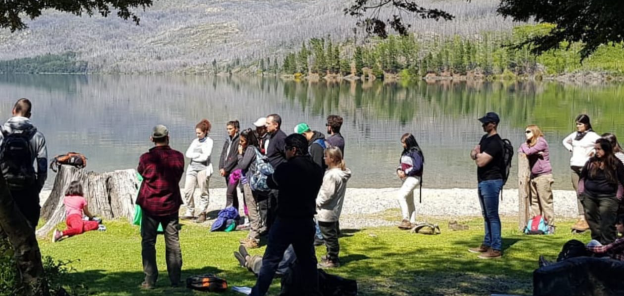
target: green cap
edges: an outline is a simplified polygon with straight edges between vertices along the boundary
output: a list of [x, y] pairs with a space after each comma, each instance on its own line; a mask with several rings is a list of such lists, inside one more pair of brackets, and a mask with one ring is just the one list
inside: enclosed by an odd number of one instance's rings
[[311, 131], [310, 127], [305, 123], [300, 123], [296, 125], [294, 129], [294, 132], [298, 134], [302, 134], [305, 132]]

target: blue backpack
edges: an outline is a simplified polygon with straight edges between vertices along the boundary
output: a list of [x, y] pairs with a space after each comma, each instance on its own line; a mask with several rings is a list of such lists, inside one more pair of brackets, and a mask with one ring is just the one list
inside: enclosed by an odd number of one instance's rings
[[253, 171], [249, 182], [251, 189], [255, 191], [269, 191], [270, 189], [267, 184], [267, 176], [274, 174], [274, 169], [265, 156], [260, 153], [258, 149], [254, 149], [256, 156], [255, 162], [256, 166], [255, 171]]
[[526, 227], [525, 228], [524, 233], [527, 234], [540, 235], [549, 234], [549, 228], [543, 216], [539, 215], [538, 215], [529, 220]]

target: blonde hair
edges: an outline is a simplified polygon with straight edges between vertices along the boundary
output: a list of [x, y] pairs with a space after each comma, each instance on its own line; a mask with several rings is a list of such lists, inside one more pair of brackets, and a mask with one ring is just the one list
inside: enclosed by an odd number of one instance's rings
[[329, 157], [332, 163], [337, 164], [340, 168], [342, 171], [346, 170], [346, 166], [342, 153], [340, 149], [336, 147], [328, 147], [325, 151], [326, 157]]
[[539, 138], [544, 136], [542, 132], [537, 125], [529, 125], [525, 128], [531, 130], [533, 137], [529, 140], [527, 140], [529, 147], [535, 146], [537, 143]]

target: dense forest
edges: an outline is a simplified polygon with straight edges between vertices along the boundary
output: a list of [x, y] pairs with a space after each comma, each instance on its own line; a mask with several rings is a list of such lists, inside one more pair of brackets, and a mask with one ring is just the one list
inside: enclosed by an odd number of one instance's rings
[[[381, 77], [398, 75], [403, 78], [420, 78], [430, 74], [446, 76], [457, 75], [475, 75], [485, 77], [499, 75], [505, 78], [513, 78], [519, 75], [558, 75], [580, 71], [598, 71], [616, 75], [624, 75], [624, 50], [622, 44], [603, 46], [593, 55], [581, 63], [579, 52], [582, 44], [562, 44], [561, 48], [538, 56], [531, 53], [529, 46], [515, 46], [530, 37], [548, 32], [553, 27], [548, 25], [528, 25], [514, 28], [512, 32], [483, 32], [475, 36], [447, 36], [431, 34], [415, 34], [405, 37], [391, 36], [384, 40], [373, 40], [362, 45], [356, 45], [352, 42], [334, 43], [331, 38], [315, 38], [303, 44], [298, 51], [287, 54], [278, 68], [276, 62], [271, 66], [269, 58], [258, 61], [260, 71], [271, 73], [306, 75], [317, 73], [322, 76], [329, 74], [361, 76], [365, 74]], [[370, 70], [364, 73], [365, 68]]]

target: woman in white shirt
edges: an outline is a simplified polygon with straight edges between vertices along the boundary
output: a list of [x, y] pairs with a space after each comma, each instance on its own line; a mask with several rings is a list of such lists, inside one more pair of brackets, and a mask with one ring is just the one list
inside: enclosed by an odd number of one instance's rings
[[196, 132], [197, 138], [193, 140], [186, 153], [186, 157], [191, 159], [186, 174], [186, 178], [184, 192], [184, 197], [187, 210], [185, 214], [182, 218], [186, 220], [194, 218], [195, 207], [194, 196], [195, 188], [199, 186], [201, 193], [198, 208], [199, 214], [196, 223], [203, 223], [206, 219], [206, 213], [209, 203], [209, 179], [213, 172], [213, 169], [210, 156], [213, 148], [213, 140], [207, 136], [212, 126], [208, 120], [204, 119], [196, 125]]
[[[571, 134], [563, 140], [563, 144], [566, 149], [572, 153], [570, 164], [572, 172], [572, 184], [575, 191], [577, 191], [581, 171], [585, 164], [594, 153], [594, 147], [596, 140], [600, 138], [600, 136], [592, 130], [589, 116], [585, 114], [581, 114], [575, 119], [577, 131]], [[573, 230], [582, 231], [588, 230], [589, 226], [585, 220], [584, 209], [577, 195], [578, 214], [579, 216], [578, 220], [572, 227]]]

